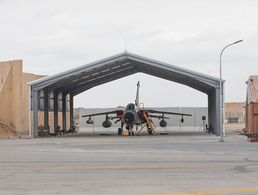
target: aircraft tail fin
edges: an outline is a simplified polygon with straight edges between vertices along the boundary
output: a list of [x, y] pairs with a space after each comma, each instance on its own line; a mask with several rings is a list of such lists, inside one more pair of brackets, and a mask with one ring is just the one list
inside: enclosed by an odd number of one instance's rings
[[140, 83], [138, 80], [137, 86], [136, 97], [135, 102], [135, 106], [138, 107], [139, 107], [139, 93]]

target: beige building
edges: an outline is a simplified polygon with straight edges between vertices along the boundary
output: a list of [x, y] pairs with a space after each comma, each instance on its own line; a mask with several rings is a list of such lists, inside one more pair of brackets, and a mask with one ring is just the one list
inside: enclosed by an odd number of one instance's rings
[[[29, 87], [28, 82], [39, 79], [45, 77], [44, 75], [37, 75], [23, 72], [22, 69], [23, 64], [22, 60], [14, 60], [12, 61], [8, 61], [0, 62], [0, 138], [23, 137], [30, 137], [31, 135], [30, 126], [34, 125], [33, 124], [33, 113], [29, 111], [29, 105], [30, 101], [29, 97], [30, 91]], [[38, 118], [38, 123], [39, 129], [43, 128], [44, 124], [44, 114], [43, 110], [39, 107]], [[54, 115], [53, 111], [49, 111], [49, 128], [50, 132], [54, 132]], [[62, 113], [58, 111], [58, 125], [61, 126], [62, 124]], [[67, 126], [69, 123], [69, 114], [67, 114]], [[50, 109], [53, 103], [51, 98], [50, 103]], [[31, 114], [31, 121], [29, 115], [29, 114]], [[69, 113], [69, 108], [66, 112]], [[41, 104], [38, 106], [41, 107]]]
[[27, 73], [23, 73], [22, 68], [22, 60], [15, 60], [9, 61], [0, 62], [0, 137], [24, 137], [29, 135], [29, 86], [26, 84], [30, 81], [38, 79], [44, 77], [43, 75], [36, 75]]
[[225, 121], [225, 129], [228, 130], [240, 130], [244, 129], [245, 125], [245, 102], [232, 102], [228, 103], [225, 103], [224, 107], [225, 109], [224, 113], [225, 113], [224, 117]]

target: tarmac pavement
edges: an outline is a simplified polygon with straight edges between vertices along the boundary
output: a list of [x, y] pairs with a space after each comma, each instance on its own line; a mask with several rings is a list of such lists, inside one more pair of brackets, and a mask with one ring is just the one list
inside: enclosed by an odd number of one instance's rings
[[208, 194], [217, 195], [232, 194], [236, 195], [241, 194], [258, 194], [258, 143], [248, 143], [246, 138], [235, 133], [227, 136], [224, 143], [219, 143], [219, 137], [198, 132], [192, 133], [173, 133], [168, 135], [148, 136], [135, 136], [131, 137], [82, 135], [33, 139], [0, 140], [0, 194], [45, 194], [58, 194], [129, 195], [204, 195]]

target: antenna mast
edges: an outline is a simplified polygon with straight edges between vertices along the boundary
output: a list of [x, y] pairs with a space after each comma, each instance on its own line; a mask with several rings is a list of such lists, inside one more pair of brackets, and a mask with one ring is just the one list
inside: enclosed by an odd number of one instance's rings
[[125, 51], [127, 51], [127, 41], [125, 37], [124, 40]]

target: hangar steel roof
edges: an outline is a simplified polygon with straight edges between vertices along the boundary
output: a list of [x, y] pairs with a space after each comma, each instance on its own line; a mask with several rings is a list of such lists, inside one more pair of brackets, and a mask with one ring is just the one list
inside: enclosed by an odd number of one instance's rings
[[151, 59], [127, 52], [124, 52], [92, 63], [90, 63], [79, 67], [54, 75], [30, 82], [29, 84], [35, 90], [47, 89], [74, 95], [76, 95], [96, 86], [139, 72], [145, 73], [154, 76], [175, 82], [183, 84], [207, 94], [214, 88], [219, 88], [219, 78], [214, 77], [186, 69], [166, 63]]

